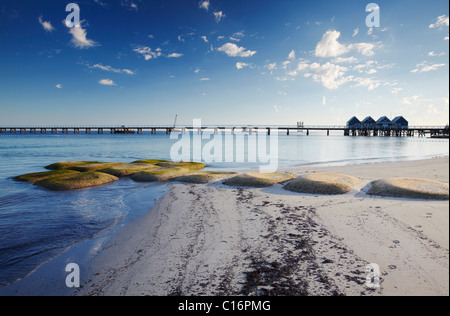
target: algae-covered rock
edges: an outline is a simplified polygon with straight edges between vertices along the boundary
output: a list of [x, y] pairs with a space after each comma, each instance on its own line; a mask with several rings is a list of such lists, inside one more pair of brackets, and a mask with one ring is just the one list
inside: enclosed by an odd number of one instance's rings
[[165, 181], [173, 179], [189, 173], [191, 170], [177, 167], [172, 168], [163, 168], [157, 169], [153, 171], [142, 171], [135, 174], [130, 177], [137, 182], [148, 182]]
[[162, 162], [154, 164], [156, 165], [165, 168], [171, 168], [178, 167], [191, 170], [200, 170], [205, 168], [206, 166], [205, 164], [196, 162]]
[[39, 181], [34, 184], [48, 189], [58, 191], [63, 191], [72, 190], [104, 185], [118, 180], [118, 178], [112, 175], [107, 174], [98, 172], [87, 172], [83, 173], [79, 173], [72, 175], [57, 177], [50, 178], [40, 181]]
[[149, 159], [146, 159], [142, 160], [135, 161], [132, 163], [147, 164], [154, 165], [158, 163], [167, 163], [170, 161], [165, 160]]
[[391, 178], [387, 179], [383, 179], [372, 182], [368, 194], [371, 195], [387, 197], [421, 199], [442, 200], [449, 200], [449, 184], [425, 179], [407, 178]]
[[161, 168], [159, 167], [154, 165], [142, 163], [130, 163], [132, 164], [128, 164], [120, 165], [104, 169], [100, 169], [99, 172], [105, 173], [113, 175], [117, 177], [127, 177], [142, 171], [149, 171], [151, 170]]
[[93, 163], [77, 165], [69, 168], [71, 170], [73, 170], [81, 172], [93, 172], [98, 171], [104, 169], [125, 165], [125, 163], [120, 163], [100, 162], [101, 163], [96, 162], [98, 163]]
[[202, 172], [198, 172], [182, 176], [175, 179], [177, 181], [185, 183], [196, 184], [206, 184], [211, 182], [220, 180], [231, 177], [232, 176], [238, 174], [235, 172], [218, 172], [208, 171], [204, 171]]
[[293, 192], [302, 193], [312, 194], [331, 195], [338, 195], [347, 193], [355, 186], [361, 182], [361, 180], [357, 178], [345, 175], [329, 173], [313, 173], [298, 178], [289, 182], [284, 188], [285, 189]]
[[249, 172], [251, 173], [241, 174], [228, 180], [224, 182], [225, 185], [234, 186], [248, 187], [261, 188], [273, 186], [273, 185], [283, 183], [290, 180], [294, 178], [292, 175], [284, 173], [268, 173], [268, 174], [253, 172]]
[[54, 171], [43, 172], [33, 173], [27, 174], [15, 177], [14, 179], [18, 181], [33, 183], [36, 182], [50, 178], [52, 178], [64, 176], [68, 176], [76, 174], [80, 173], [79, 172], [72, 170], [56, 170]]
[[49, 170], [62, 170], [71, 168], [76, 166], [92, 164], [98, 164], [102, 162], [92, 161], [67, 161], [65, 162], [59, 162], [46, 166], [45, 168]]

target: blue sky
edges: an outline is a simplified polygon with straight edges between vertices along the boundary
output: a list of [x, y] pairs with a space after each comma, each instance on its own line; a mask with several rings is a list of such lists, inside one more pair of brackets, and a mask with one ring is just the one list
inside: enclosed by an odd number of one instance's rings
[[368, 28], [366, 24], [366, 2], [359, 0], [334, 1], [262, 0], [92, 0], [76, 1], [80, 8], [81, 28], [69, 28], [63, 23], [69, 13], [64, 10], [69, 1], [0, 0], [0, 125], [53, 124], [169, 124], [178, 113], [180, 124], [190, 124], [194, 118], [201, 118], [204, 124], [266, 124], [295, 125], [298, 120], [306, 124], [343, 125], [353, 114], [363, 118], [370, 115], [374, 117], [403, 115], [414, 125], [436, 125], [448, 123], [449, 109], [449, 1], [407, 1], [401, 0], [379, 1], [381, 27]]

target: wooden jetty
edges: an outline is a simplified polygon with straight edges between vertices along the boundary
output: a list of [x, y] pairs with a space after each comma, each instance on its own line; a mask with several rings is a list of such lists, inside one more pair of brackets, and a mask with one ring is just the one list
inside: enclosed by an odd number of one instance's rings
[[229, 125], [201, 127], [191, 126], [156, 125], [150, 126], [49, 126], [0, 126], [0, 134], [95, 134], [102, 134], [106, 133], [115, 134], [134, 134], [141, 135], [145, 132], [149, 132], [154, 135], [161, 131], [165, 134], [195, 132], [201, 132], [207, 130], [211, 130], [216, 134], [226, 131], [233, 133], [240, 132], [252, 133], [265, 131], [269, 135], [275, 130], [280, 134], [284, 133], [288, 135], [301, 132], [309, 135], [313, 132], [322, 132], [329, 136], [331, 132], [341, 132], [345, 136], [359, 136], [408, 137], [418, 137], [449, 138], [449, 126], [414, 126], [406, 128], [384, 127], [374, 127], [366, 128], [362, 127], [354, 128], [350, 128], [347, 126], [309, 126], [301, 124], [302, 125], [280, 126], [237, 125], [233, 126]]

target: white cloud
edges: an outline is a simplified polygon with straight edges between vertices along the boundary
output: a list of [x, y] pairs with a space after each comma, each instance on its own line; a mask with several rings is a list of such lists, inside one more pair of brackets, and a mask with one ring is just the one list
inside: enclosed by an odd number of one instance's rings
[[250, 57], [257, 53], [255, 52], [257, 51], [246, 50], [246, 48], [237, 46], [236, 44], [232, 43], [227, 43], [225, 44], [216, 50], [226, 53], [229, 57]]
[[210, 1], [208, 0], [204, 0], [199, 3], [199, 8], [203, 9], [207, 11], [209, 11], [210, 3]]
[[291, 81], [295, 80], [294, 78], [284, 77], [275, 77], [275, 80], [283, 82], [287, 81]]
[[327, 101], [326, 96], [323, 96], [322, 104], [325, 105], [327, 104]]
[[218, 12], [215, 12], [213, 13], [216, 21], [218, 23], [225, 17], [227, 16], [221, 11]]
[[374, 55], [373, 49], [375, 48], [375, 45], [370, 43], [358, 43], [347, 45], [341, 44], [338, 40], [341, 34], [339, 31], [333, 30], [329, 30], [324, 34], [322, 38], [317, 45], [315, 52], [315, 56], [324, 58], [331, 57], [338, 57], [347, 53], [353, 50], [355, 50], [362, 54], [366, 56], [370, 56]]
[[93, 66], [87, 65], [89, 68], [94, 69], [96, 68], [101, 70], [106, 71], [117, 73], [125, 73], [130, 75], [134, 75], [136, 73], [128, 69], [116, 69], [110, 66], [105, 66], [101, 64], [94, 64]]
[[82, 49], [93, 47], [98, 45], [95, 41], [88, 39], [87, 38], [87, 34], [86, 30], [82, 28], [82, 26], [78, 27], [70, 27], [69, 32], [72, 36], [71, 43], [76, 47]]
[[322, 84], [325, 88], [333, 90], [338, 88], [342, 85], [352, 80], [354, 76], [344, 76], [348, 70], [348, 68], [328, 62], [325, 64], [314, 63], [310, 64], [306, 62], [300, 62], [297, 68], [297, 71], [304, 72], [304, 76], [308, 78], [311, 77], [315, 81]]
[[183, 54], [177, 53], [172, 53], [167, 56], [169, 58], [179, 58], [183, 56]]
[[122, 0], [121, 3], [121, 5], [125, 7], [129, 10], [131, 10], [138, 11], [138, 7], [136, 3], [132, 0]]
[[289, 64], [290, 66], [291, 62], [292, 61], [287, 60], [282, 63], [282, 68], [286, 70]]
[[333, 60], [333, 63], [354, 63], [358, 62], [358, 59], [352, 56], [347, 58], [341, 57], [339, 57]]
[[99, 84], [107, 86], [114, 86], [116, 85], [113, 80], [109, 79], [101, 79], [99, 82]]
[[318, 57], [337, 57], [346, 53], [349, 52], [349, 48], [346, 46], [338, 42], [340, 36], [340, 32], [333, 30], [329, 30], [324, 34], [322, 38], [319, 42], [316, 47], [315, 54]]
[[128, 69], [122, 69], [122, 71], [129, 75], [133, 75], [136, 73]]
[[[303, 61], [298, 64], [296, 71], [301, 74], [306, 78], [311, 78], [316, 82], [321, 83], [326, 88], [332, 90], [338, 89], [338, 88], [347, 83], [355, 83], [352, 87], [367, 87], [368, 91], [372, 91], [382, 85], [382, 81], [369, 78], [357, 77], [349, 73], [351, 70], [355, 70], [354, 67], [346, 67], [328, 62], [324, 64], [316, 63], [311, 63], [307, 61]], [[369, 74], [376, 73], [375, 68], [364, 72]], [[287, 74], [297, 75], [293, 72]], [[366, 68], [366, 65], [362, 66]]]
[[108, 4], [101, 2], [103, 1], [98, 0], [94, 0], [94, 2], [95, 2], [101, 6], [106, 7], [107, 5]]
[[352, 37], [356, 37], [359, 33], [359, 28], [356, 28], [353, 33]]
[[201, 36], [201, 37], [205, 43], [209, 43], [208, 42], [207, 36]]
[[246, 63], [241, 62], [237, 62], [236, 64], [236, 68], [239, 69], [239, 70], [245, 68], [243, 67], [248, 67], [251, 65]]
[[277, 112], [281, 111], [282, 107], [283, 106], [274, 105], [275, 112], [279, 113]]
[[210, 81], [210, 78], [201, 78], [200, 81]]
[[292, 50], [288, 57], [288, 59], [292, 61], [295, 60], [296, 56], [296, 54], [294, 50]]
[[436, 28], [443, 29], [444, 25], [445, 26], [449, 27], [449, 18], [447, 15], [443, 15], [436, 18], [436, 22], [430, 25], [429, 24], [429, 28]]
[[447, 64], [430, 64], [426, 62], [422, 62], [424, 63], [417, 64], [415, 69], [414, 69], [410, 72], [415, 73], [420, 73], [432, 71], [436, 70], [441, 67], [443, 67]]
[[440, 54], [433, 52], [435, 51], [432, 51], [428, 53], [428, 56], [433, 57], [438, 57], [446, 55], [446, 53], [444, 52], [438, 53]]
[[275, 61], [274, 63], [265, 65], [264, 67], [271, 71], [275, 70], [277, 65], [277, 64]]
[[410, 97], [404, 97], [401, 102], [402, 104], [406, 105], [410, 105], [417, 102], [425, 101], [427, 100], [422, 100], [420, 95], [414, 95]]
[[235, 32], [232, 36], [236, 38], [241, 38], [245, 37], [244, 31], [238, 31], [240, 32]]
[[393, 93], [391, 94], [397, 94], [401, 91], [403, 91], [403, 89], [401, 88], [393, 88], [391, 92]]
[[357, 77], [359, 78], [353, 78], [352, 81], [356, 82], [355, 88], [356, 87], [367, 87], [368, 91], [372, 91], [379, 87], [381, 84], [381, 82], [377, 80], [374, 80], [370, 78], [361, 78]]
[[58, 89], [62, 89], [62, 84], [57, 84], [56, 87]]
[[162, 54], [160, 49], [155, 50], [157, 51], [152, 51], [152, 49], [150, 47], [140, 46], [132, 50], [135, 51], [135, 52], [144, 56], [145, 60], [155, 59], [161, 56]]
[[43, 22], [43, 18], [41, 15], [38, 19], [40, 24], [41, 24], [45, 31], [50, 32], [54, 31], [55, 29], [51, 24], [50, 22], [44, 21]]
[[356, 50], [363, 55], [368, 56], [372, 56], [375, 54], [373, 50], [375, 47], [375, 45], [371, 43], [358, 43], [354, 44], [350, 44], [349, 46], [349, 49], [354, 50]]

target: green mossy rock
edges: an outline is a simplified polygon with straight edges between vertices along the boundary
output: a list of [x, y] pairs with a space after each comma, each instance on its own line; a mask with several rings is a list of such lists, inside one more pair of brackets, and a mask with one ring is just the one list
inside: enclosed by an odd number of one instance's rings
[[206, 184], [215, 181], [217, 181], [228, 178], [232, 176], [238, 174], [235, 172], [218, 172], [206, 171], [204, 172], [199, 172], [182, 176], [175, 179], [177, 181], [185, 183], [194, 184]]
[[104, 163], [98, 163], [84, 164], [71, 167], [68, 169], [83, 172], [93, 172], [98, 171], [104, 169], [115, 167], [123, 165], [127, 165], [124, 163], [106, 163], [102, 162]]
[[158, 169], [154, 171], [145, 171], [139, 172], [131, 176], [131, 180], [132, 179], [137, 182], [150, 182], [165, 181], [173, 179], [189, 173], [190, 170], [182, 168], [176, 167], [171, 168], [164, 168]]
[[266, 174], [254, 172], [245, 174], [241, 174], [226, 181], [223, 184], [231, 186], [246, 187], [260, 188], [269, 187], [274, 186], [272, 185], [283, 183], [290, 180], [294, 178], [292, 175], [283, 173], [272, 173]]
[[51, 178], [66, 176], [75, 175], [73, 174], [78, 174], [79, 172], [71, 170], [55, 170], [57, 171], [42, 172], [27, 174], [19, 176], [14, 178], [14, 180], [25, 182], [34, 183], [43, 180]]
[[140, 160], [133, 162], [133, 164], [136, 163], [143, 164], [147, 164], [154, 165], [160, 163], [169, 163], [169, 161], [165, 160], [148, 159], [143, 159], [145, 160]]
[[200, 170], [205, 168], [207, 166], [206, 165], [202, 163], [192, 162], [162, 162], [160, 163], [156, 163], [155, 165], [165, 168], [171, 168], [178, 167], [190, 170]]
[[126, 164], [99, 170], [99, 172], [105, 173], [113, 175], [117, 177], [127, 177], [142, 171], [152, 171], [150, 170], [161, 168], [159, 167], [154, 165], [142, 163], [132, 163], [130, 164]]
[[361, 182], [361, 179], [345, 175], [329, 173], [314, 173], [297, 178], [289, 182], [284, 188], [285, 189], [293, 192], [310, 194], [331, 195], [339, 195], [348, 193], [352, 188]]
[[59, 162], [46, 166], [45, 168], [49, 170], [62, 170], [71, 168], [77, 166], [82, 165], [93, 164], [97, 164], [102, 162], [92, 161], [67, 161], [65, 162]]
[[104, 185], [118, 180], [118, 178], [114, 176], [108, 174], [97, 172], [87, 172], [83, 173], [78, 173], [73, 175], [57, 177], [50, 178], [34, 183], [37, 185], [51, 190], [60, 191], [64, 191], [87, 188], [92, 187]]

